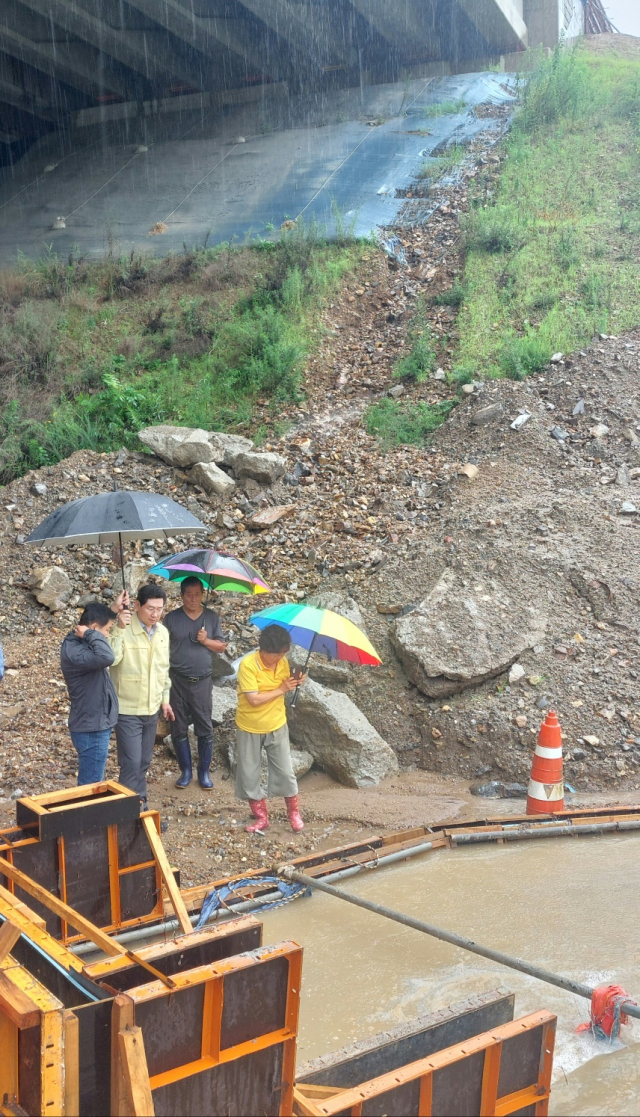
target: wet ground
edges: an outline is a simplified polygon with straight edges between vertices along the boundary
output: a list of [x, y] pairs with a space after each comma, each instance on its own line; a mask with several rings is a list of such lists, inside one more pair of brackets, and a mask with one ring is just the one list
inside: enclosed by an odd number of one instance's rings
[[[312, 898], [296, 901], [264, 917], [266, 943], [291, 937], [304, 946], [303, 991], [298, 1059], [299, 1063], [465, 998], [468, 994], [506, 986], [516, 994], [516, 1016], [544, 1008], [557, 1014], [558, 1024], [551, 1113], [611, 1116], [640, 1114], [640, 1021], [624, 1028], [622, 1041], [610, 1047], [574, 1029], [589, 1017], [589, 1002], [317, 892]], [[338, 887], [439, 925], [593, 986], [603, 983], [621, 984], [633, 997], [640, 993], [640, 952], [637, 947], [637, 920], [632, 899], [640, 884], [640, 836], [617, 836], [524, 843], [517, 845], [437, 852], [411, 862], [348, 880]]]
[[[33, 147], [15, 168], [5, 171], [0, 183], [0, 264], [14, 263], [19, 252], [36, 258], [48, 251], [94, 256], [135, 250], [157, 255], [197, 245], [268, 236], [284, 222], [298, 219], [367, 237], [376, 227], [396, 224], [407, 189], [427, 156], [452, 144], [469, 143], [479, 132], [501, 134], [506, 119], [475, 113], [476, 105], [514, 106], [514, 75], [480, 73], [343, 90], [311, 101], [270, 95], [268, 86], [263, 101], [240, 108], [178, 113], [102, 130], [82, 128], [70, 137], [54, 134]], [[458, 109], [433, 118], [423, 111], [435, 101]], [[52, 229], [57, 217], [65, 218], [65, 228]]]

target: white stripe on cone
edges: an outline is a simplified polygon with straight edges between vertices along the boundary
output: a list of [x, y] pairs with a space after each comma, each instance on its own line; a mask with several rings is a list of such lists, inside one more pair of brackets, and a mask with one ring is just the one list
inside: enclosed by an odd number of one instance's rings
[[531, 798], [545, 802], [552, 802], [564, 799], [564, 786], [563, 782], [548, 784], [543, 784], [530, 778], [527, 795]]
[[555, 748], [549, 748], [541, 745], [537, 745], [534, 754], [547, 759], [562, 759], [562, 746]]

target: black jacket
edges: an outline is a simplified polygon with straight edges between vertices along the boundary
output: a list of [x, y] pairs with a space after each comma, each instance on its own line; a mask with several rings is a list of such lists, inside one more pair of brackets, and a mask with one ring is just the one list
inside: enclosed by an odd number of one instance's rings
[[114, 654], [108, 640], [95, 630], [89, 628], [82, 639], [71, 632], [64, 639], [61, 649], [61, 667], [68, 689], [71, 707], [68, 721], [69, 729], [75, 732], [96, 732], [112, 728], [118, 720], [118, 701], [113, 683], [109, 675], [108, 668], [114, 661]]

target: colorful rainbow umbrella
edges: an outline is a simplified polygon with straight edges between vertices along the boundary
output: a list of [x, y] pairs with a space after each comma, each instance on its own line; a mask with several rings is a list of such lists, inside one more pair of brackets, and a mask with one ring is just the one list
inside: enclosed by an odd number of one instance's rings
[[251, 622], [261, 629], [275, 623], [288, 631], [292, 642], [308, 650], [310, 657], [311, 651], [323, 653], [330, 658], [360, 664], [376, 666], [381, 664], [381, 660], [366, 636], [354, 623], [329, 609], [319, 609], [305, 604], [288, 603], [271, 607], [251, 616]]
[[270, 593], [270, 588], [257, 570], [247, 562], [233, 555], [210, 549], [192, 549], [176, 554], [167, 556], [150, 568], [149, 573], [172, 581], [182, 582], [189, 576], [196, 576], [208, 590], [234, 592], [251, 595]]

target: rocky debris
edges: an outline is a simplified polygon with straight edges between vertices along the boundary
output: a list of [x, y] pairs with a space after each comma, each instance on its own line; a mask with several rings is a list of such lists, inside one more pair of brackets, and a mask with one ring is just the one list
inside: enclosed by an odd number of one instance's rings
[[52, 612], [58, 612], [64, 609], [71, 595], [72, 589], [71, 581], [63, 569], [57, 566], [33, 568], [28, 583], [37, 600]]
[[309, 680], [300, 691], [297, 705], [289, 709], [288, 716], [291, 738], [296, 747], [304, 749], [312, 755], [316, 763], [342, 784], [351, 787], [368, 787], [378, 784], [382, 779], [398, 770], [398, 762], [395, 754], [348, 696]]
[[236, 481], [213, 462], [197, 462], [190, 471], [189, 478], [193, 483], [199, 485], [208, 493], [214, 493], [222, 497], [230, 496], [236, 486]]
[[351, 673], [347, 664], [342, 662], [330, 662], [319, 657], [312, 656], [308, 668], [309, 677], [315, 681], [333, 689], [347, 686], [351, 678]]
[[296, 505], [292, 504], [268, 507], [254, 514], [246, 523], [247, 528], [251, 530], [259, 531], [271, 526], [286, 517], [290, 515], [296, 510]]
[[435, 698], [452, 695], [502, 673], [525, 651], [542, 641], [546, 622], [515, 593], [509, 592], [504, 582], [475, 577], [473, 587], [455, 571], [447, 569], [416, 610], [396, 621], [391, 636], [392, 642], [408, 676], [423, 693]]
[[[148, 571], [150, 563], [138, 561], [125, 563], [124, 570], [125, 577], [124, 583], [129, 593], [131, 599], [135, 598], [139, 588], [149, 580]], [[122, 572], [118, 570], [111, 580], [111, 590], [114, 597], [121, 593], [123, 586]], [[103, 589], [103, 596], [108, 596], [107, 592]]]
[[243, 452], [235, 455], [233, 466], [237, 478], [250, 478], [262, 484], [272, 485], [286, 473], [286, 459], [280, 455], [270, 452]]
[[47, 485], [43, 482], [36, 481], [31, 485], [30, 490], [31, 493], [36, 496], [46, 496], [48, 490]]
[[239, 454], [249, 452], [253, 449], [254, 444], [252, 440], [239, 435], [222, 432], [209, 432], [209, 442], [212, 449], [213, 461], [218, 465], [224, 465], [234, 468], [236, 459]]
[[473, 426], [482, 426], [498, 420], [502, 417], [503, 411], [503, 405], [500, 403], [494, 403], [486, 406], [475, 412], [471, 420]]
[[212, 462], [215, 456], [206, 430], [164, 425], [156, 425], [139, 431], [138, 436], [141, 442], [152, 450], [154, 454], [172, 466], [187, 468], [199, 463]]

